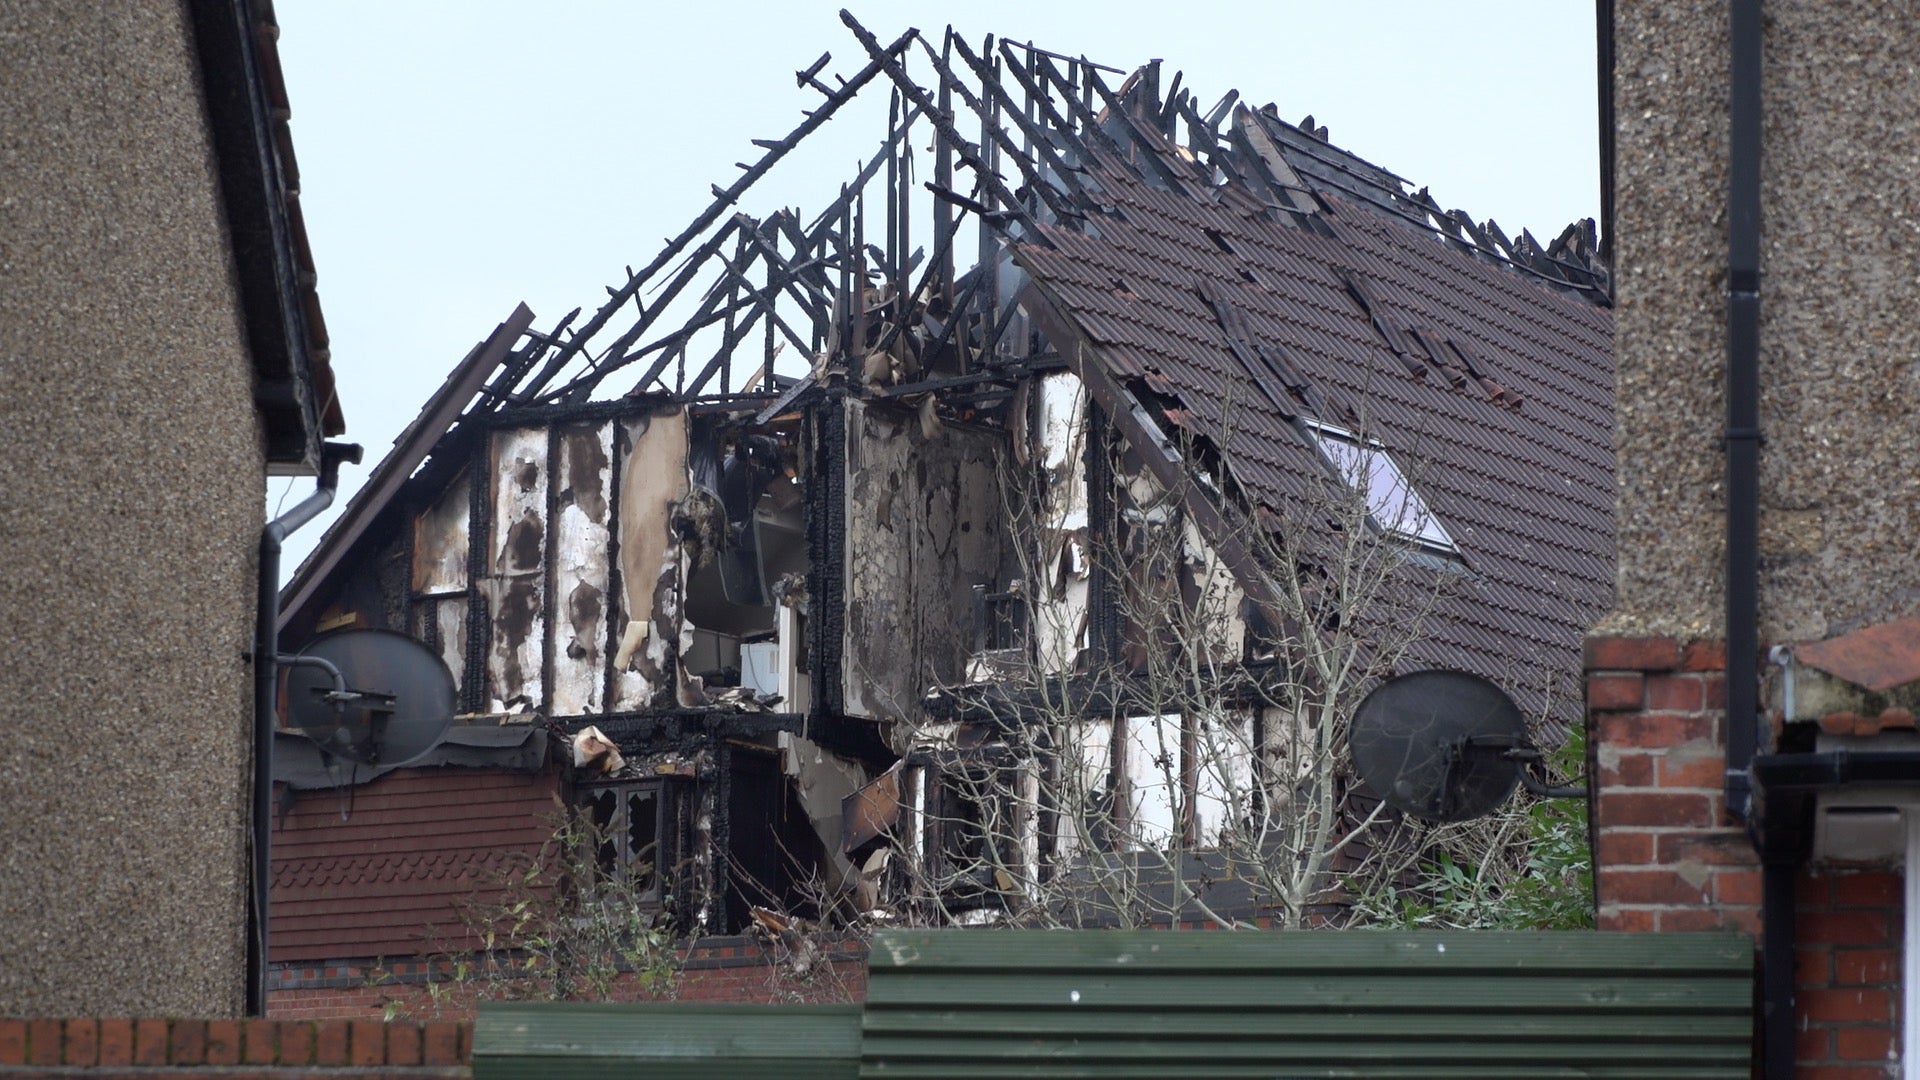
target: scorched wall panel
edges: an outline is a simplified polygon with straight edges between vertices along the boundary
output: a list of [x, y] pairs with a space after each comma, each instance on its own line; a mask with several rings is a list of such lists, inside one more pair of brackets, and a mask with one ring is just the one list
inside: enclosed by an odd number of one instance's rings
[[1000, 496], [999, 463], [1005, 440], [1001, 433], [926, 422], [915, 414], [849, 399], [847, 418], [846, 609], [844, 697], [847, 714], [880, 719], [917, 715], [922, 695], [933, 685], [953, 685], [963, 677], [973, 634], [972, 587], [1003, 588], [1001, 563], [1007, 511]]
[[493, 501], [490, 527], [489, 596], [493, 631], [487, 666], [489, 705], [494, 712], [525, 711], [543, 706], [544, 603], [548, 460], [546, 428], [496, 432], [493, 438]]
[[551, 711], [558, 716], [600, 712], [605, 686], [607, 599], [610, 583], [610, 465], [613, 450], [611, 424], [562, 426], [554, 432], [557, 445], [554, 508], [554, 596], [550, 622], [554, 636]]

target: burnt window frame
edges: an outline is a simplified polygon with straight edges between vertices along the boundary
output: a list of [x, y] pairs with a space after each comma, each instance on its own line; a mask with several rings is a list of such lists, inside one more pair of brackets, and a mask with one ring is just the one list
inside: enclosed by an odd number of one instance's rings
[[[1004, 748], [981, 747], [966, 751], [912, 756], [908, 764], [921, 770], [921, 789], [911, 812], [919, 816], [918, 856], [939, 904], [950, 914], [986, 908], [1004, 910], [1023, 893], [1017, 887], [1011, 892], [992, 875], [995, 868], [1006, 870], [1018, 882], [1037, 868], [1028, 864], [1030, 853], [1018, 840], [1028, 829], [1040, 827], [1041, 821], [1022, 822], [1022, 793], [994, 784], [995, 776], [1013, 777], [1019, 773], [1010, 760], [998, 760]], [[970, 839], [981, 848], [978, 854], [956, 853], [952, 847], [965, 819], [957, 810], [962, 803], [974, 808], [975, 825]], [[989, 854], [984, 846], [994, 839], [1014, 847]], [[1005, 823], [996, 834], [985, 827], [989, 815]]]
[[[610, 878], [619, 882], [625, 897], [655, 908], [665, 908], [673, 898], [671, 871], [680, 855], [678, 786], [661, 777], [636, 780], [617, 780], [576, 783], [572, 805], [590, 827], [584, 838], [591, 846], [583, 855], [582, 864], [593, 876], [586, 884], [588, 893], [598, 893]], [[651, 880], [638, 890], [633, 889], [632, 870], [641, 850], [608, 850], [610, 843], [596, 812], [595, 801], [610, 794], [617, 799], [614, 816], [617, 827], [609, 830], [612, 838], [630, 837], [632, 800], [642, 795], [653, 802], [653, 827]]]

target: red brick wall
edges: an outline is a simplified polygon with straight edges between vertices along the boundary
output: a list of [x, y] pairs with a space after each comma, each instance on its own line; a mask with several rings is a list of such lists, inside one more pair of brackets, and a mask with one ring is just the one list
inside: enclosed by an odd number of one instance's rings
[[419, 1023], [342, 1020], [320, 1023], [267, 1020], [201, 1020], [146, 1018], [68, 1018], [64, 1019], [0, 1019], [0, 1077], [82, 1076], [103, 1080], [126, 1077], [224, 1078], [228, 1080], [304, 1080], [336, 1074], [366, 1080], [419, 1080], [470, 1076], [471, 1026], [454, 1022]]
[[1589, 738], [1598, 783], [1593, 817], [1596, 847], [1595, 882], [1599, 929], [1635, 931], [1741, 929], [1757, 934], [1760, 924], [1760, 866], [1743, 827], [1724, 818], [1724, 651], [1706, 643], [1684, 648], [1669, 639], [1591, 639], [1587, 645]]
[[1800, 1080], [1879, 1080], [1900, 1075], [1896, 1066], [1901, 993], [1900, 980], [1903, 884], [1901, 874], [1889, 872], [1803, 874], [1797, 885], [1796, 954], [1796, 1011], [1800, 1020], [1797, 1053]]
[[[830, 956], [814, 962], [804, 974], [795, 971], [787, 955], [770, 952], [759, 940], [749, 937], [713, 937], [681, 950], [678, 971], [670, 988], [652, 992], [626, 978], [617, 983], [610, 997], [615, 1000], [668, 1000], [735, 1003], [858, 1002], [864, 998], [867, 971], [863, 946], [857, 939], [819, 945]], [[411, 1018], [473, 1018], [476, 1003], [472, 990], [449, 987], [439, 969], [422, 962], [394, 965], [399, 971], [365, 962], [339, 961], [310, 967], [277, 969], [269, 976], [269, 1014], [277, 1019], [377, 1018], [390, 1013]], [[438, 978], [441, 993], [430, 992], [428, 983]]]
[[[1595, 637], [1586, 642], [1587, 702], [1594, 785], [1595, 889], [1600, 929], [1650, 932], [1736, 928], [1758, 936], [1761, 924], [1761, 866], [1743, 826], [1725, 819], [1724, 642]], [[1877, 1080], [1898, 1075], [1899, 988], [1902, 878], [1884, 871], [1807, 870], [1798, 881], [1796, 1003], [1800, 1080]]]

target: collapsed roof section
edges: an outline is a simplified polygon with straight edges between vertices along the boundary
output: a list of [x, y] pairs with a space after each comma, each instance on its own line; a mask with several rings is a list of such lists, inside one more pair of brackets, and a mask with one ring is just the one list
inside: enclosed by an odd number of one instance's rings
[[[516, 423], [609, 417], [644, 397], [765, 427], [819, 393], [905, 400], [936, 425], [942, 416], [1017, 426], [1016, 389], [1033, 372], [1068, 367], [1084, 378], [1137, 451], [1165, 450], [1178, 427], [1213, 445], [1250, 510], [1282, 504], [1322, 467], [1303, 419], [1445, 461], [1421, 480], [1429, 505], [1449, 532], [1471, 581], [1419, 660], [1489, 674], [1534, 710], [1558, 711], [1536, 674], [1577, 676], [1577, 640], [1610, 597], [1611, 483], [1608, 279], [1590, 222], [1571, 226], [1548, 245], [1443, 207], [1425, 190], [1332, 145], [1310, 116], [1296, 126], [1229, 93], [1210, 107], [1154, 64], [1130, 74], [1026, 45], [906, 32], [884, 43], [842, 11], [863, 55], [850, 76], [827, 75], [828, 55], [795, 74], [812, 107], [785, 137], [752, 141], [760, 151], [695, 220], [587, 314], [578, 308], [542, 332], [523, 308], [462, 363], [290, 586], [285, 621], [312, 620], [317, 587], [401, 489], [433, 490], [468, 462], [459, 434]], [[829, 120], [883, 96], [888, 107], [879, 147], [817, 213], [738, 211], [749, 190]], [[1214, 514], [1216, 541], [1230, 548], [1230, 523]]]

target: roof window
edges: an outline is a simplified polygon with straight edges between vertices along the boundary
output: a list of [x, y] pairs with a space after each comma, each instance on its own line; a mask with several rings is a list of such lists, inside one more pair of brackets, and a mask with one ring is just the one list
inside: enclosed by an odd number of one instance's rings
[[1304, 424], [1326, 461], [1354, 490], [1364, 493], [1370, 520], [1382, 531], [1414, 542], [1427, 549], [1455, 555], [1460, 551], [1443, 525], [1435, 517], [1381, 443], [1334, 426], [1302, 418]]

